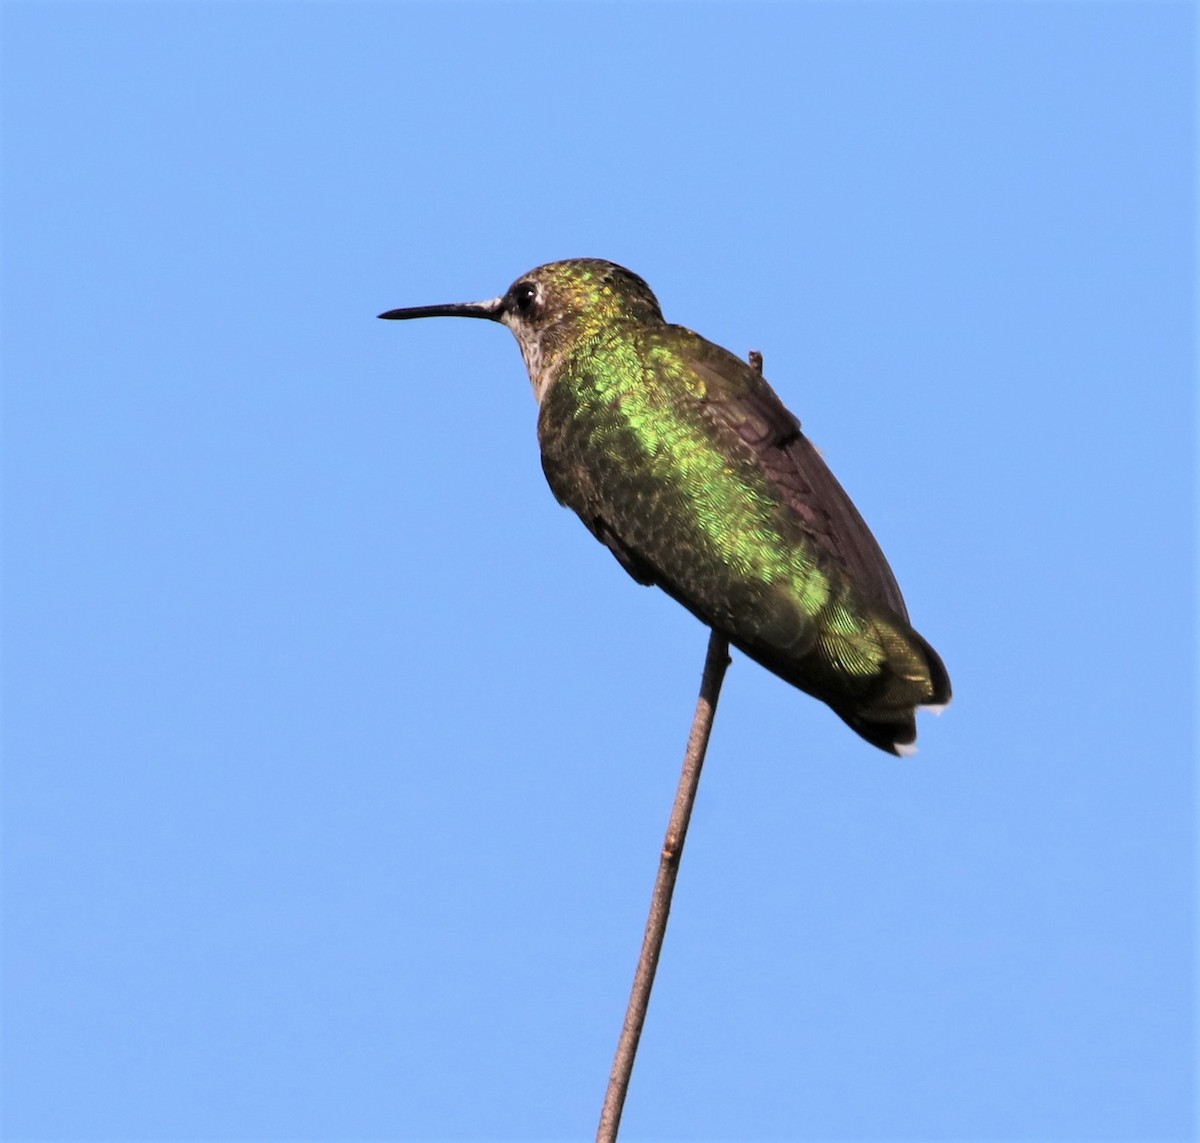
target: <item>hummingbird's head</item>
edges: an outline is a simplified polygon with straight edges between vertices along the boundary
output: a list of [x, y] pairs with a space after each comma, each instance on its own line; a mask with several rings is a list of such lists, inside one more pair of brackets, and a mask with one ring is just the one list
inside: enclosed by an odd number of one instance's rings
[[539, 403], [557, 375], [557, 368], [572, 348], [597, 336], [607, 327], [624, 321], [655, 324], [664, 320], [654, 293], [641, 278], [615, 263], [597, 259], [575, 259], [545, 264], [519, 277], [502, 296], [484, 302], [451, 304], [393, 310], [378, 315], [388, 320], [436, 316], [480, 317], [506, 324], [517, 339]]

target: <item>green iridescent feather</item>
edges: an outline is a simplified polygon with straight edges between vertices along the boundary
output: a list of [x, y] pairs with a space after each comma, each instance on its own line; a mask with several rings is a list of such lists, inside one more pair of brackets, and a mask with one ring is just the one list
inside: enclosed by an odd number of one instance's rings
[[[851, 503], [767, 383], [744, 362], [682, 327], [618, 322], [575, 344], [543, 401], [538, 425], [544, 468], [551, 488], [642, 582], [655, 582], [704, 621], [724, 631], [735, 645], [793, 684], [826, 702], [865, 737], [888, 750], [914, 740], [913, 708], [949, 697], [944, 670], [932, 651], [908, 624], [902, 600], [885, 560]], [[833, 504], [813, 502], [814, 485], [838, 491]]]

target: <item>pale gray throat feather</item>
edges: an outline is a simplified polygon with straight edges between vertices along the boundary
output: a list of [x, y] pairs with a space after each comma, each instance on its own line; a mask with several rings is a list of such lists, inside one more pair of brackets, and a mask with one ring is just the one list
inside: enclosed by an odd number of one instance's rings
[[544, 348], [544, 330], [536, 332], [526, 327], [520, 328], [505, 318], [518, 343], [536, 399], [539, 406], [547, 393], [554, 376], [555, 357], [547, 358]]

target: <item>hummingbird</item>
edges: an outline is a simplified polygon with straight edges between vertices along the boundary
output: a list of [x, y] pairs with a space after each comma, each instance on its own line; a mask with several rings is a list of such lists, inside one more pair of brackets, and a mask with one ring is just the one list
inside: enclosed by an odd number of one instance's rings
[[625, 267], [600, 259], [573, 259], [544, 264], [519, 277], [503, 295], [484, 301], [393, 309], [377, 316], [393, 320], [446, 316], [485, 319], [505, 324], [518, 342], [539, 407], [537, 429], [545, 478], [559, 503], [572, 509], [638, 584], [656, 585], [763, 667], [827, 705], [868, 743], [895, 755], [915, 753], [917, 707], [942, 708], [952, 696], [948, 675], [939, 655], [912, 627], [896, 579], [866, 523], [788, 409], [756, 368], [687, 328], [667, 323], [648, 283]]

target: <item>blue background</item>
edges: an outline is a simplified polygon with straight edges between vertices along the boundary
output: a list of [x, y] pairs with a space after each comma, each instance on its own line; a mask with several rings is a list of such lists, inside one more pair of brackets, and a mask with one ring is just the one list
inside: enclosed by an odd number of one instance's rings
[[486, 322], [379, 323], [390, 306], [492, 297], [538, 262], [583, 254], [621, 261], [650, 281], [669, 317], [742, 354], [752, 348], [871, 523], [903, 585], [915, 622], [949, 663], [957, 699], [942, 719], [922, 718], [920, 756], [901, 762], [870, 749], [824, 708], [738, 656], [727, 679], [622, 1137], [632, 1140], [1184, 1140], [1196, 1126], [1194, 652], [1194, 7], [1165, 4], [532, 5], [7, 3], [4, 12], [5, 431], [4, 1128], [9, 1140], [585, 1140], [594, 1131], [702, 665], [706, 631], [663, 594], [638, 588], [545, 489], [534, 439], [535, 407], [512, 338]]

